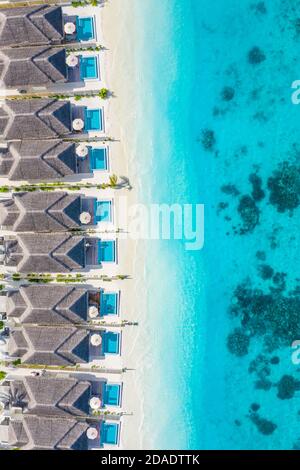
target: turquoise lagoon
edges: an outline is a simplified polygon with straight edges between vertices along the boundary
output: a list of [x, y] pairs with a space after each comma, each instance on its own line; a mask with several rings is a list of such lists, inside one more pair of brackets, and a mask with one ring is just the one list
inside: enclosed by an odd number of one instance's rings
[[[146, 244], [147, 319], [144, 326], [151, 345], [151, 367], [144, 371], [144, 444], [153, 448], [184, 449], [289, 449], [299, 447], [300, 429], [300, 393], [297, 389], [300, 368], [292, 364], [290, 342], [297, 337], [281, 342], [284, 326], [279, 318], [281, 309], [284, 320], [290, 302], [298, 308], [300, 270], [299, 255], [299, 208], [279, 212], [270, 186], [274, 171], [286, 160], [290, 166], [299, 164], [300, 107], [291, 104], [291, 83], [300, 77], [299, 61], [300, 45], [300, 2], [295, 0], [220, 0], [216, 3], [206, 0], [162, 0], [154, 8], [155, 0], [133, 1], [136, 39], [135, 59], [137, 64], [136, 85], [138, 102], [137, 131], [138, 174], [141, 178], [140, 200], [146, 203], [205, 203], [205, 245], [201, 251], [186, 251], [183, 241], [153, 241]], [[240, 327], [241, 336], [235, 335], [235, 350], [239, 355], [228, 352], [228, 335]], [[256, 300], [261, 307], [263, 320], [251, 317]], [[240, 290], [240, 299], [234, 292], [243, 282], [249, 291]], [[273, 309], [268, 317], [265, 311], [271, 304]], [[246, 303], [241, 317], [241, 304]], [[279, 382], [285, 374], [290, 378]]]

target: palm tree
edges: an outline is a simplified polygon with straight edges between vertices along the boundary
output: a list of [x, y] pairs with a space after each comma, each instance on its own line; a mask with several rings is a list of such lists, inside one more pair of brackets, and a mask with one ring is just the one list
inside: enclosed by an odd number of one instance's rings
[[110, 186], [113, 188], [117, 186], [118, 179], [117, 175], [114, 174], [109, 176]]

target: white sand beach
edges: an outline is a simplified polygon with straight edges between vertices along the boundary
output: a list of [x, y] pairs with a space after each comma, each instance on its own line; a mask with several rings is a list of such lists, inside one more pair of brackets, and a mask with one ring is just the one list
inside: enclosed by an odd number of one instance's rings
[[[115, 193], [116, 207], [120, 196], [126, 195], [128, 207], [138, 202], [139, 182], [135, 158], [135, 125], [136, 115], [135, 78], [136, 70], [134, 62], [134, 35], [132, 29], [134, 12], [124, 6], [124, 0], [110, 0], [105, 3], [102, 9], [102, 22], [103, 44], [107, 49], [103, 54], [105, 61], [103, 65], [106, 85], [115, 95], [109, 101], [106, 117], [107, 135], [117, 140], [111, 144], [111, 156], [115, 173], [120, 176], [128, 176], [133, 190], [120, 190]], [[122, 308], [122, 319], [139, 322], [138, 326], [127, 327], [123, 331], [122, 361], [124, 367], [128, 368], [123, 377], [124, 384], [123, 405], [123, 411], [133, 415], [123, 418], [121, 438], [121, 448], [128, 449], [138, 449], [142, 447], [142, 423], [143, 415], [142, 411], [143, 399], [141, 385], [141, 374], [143, 359], [143, 347], [139, 340], [142, 318], [146, 309], [144, 304], [145, 300], [144, 268], [142, 242], [129, 239], [120, 241], [119, 250], [120, 256], [119, 271], [129, 275], [133, 278], [121, 282]]]

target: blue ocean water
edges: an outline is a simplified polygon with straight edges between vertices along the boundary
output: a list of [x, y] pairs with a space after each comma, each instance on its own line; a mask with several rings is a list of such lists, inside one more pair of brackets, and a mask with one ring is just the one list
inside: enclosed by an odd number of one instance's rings
[[[219, 0], [218, 5], [208, 0], [153, 0], [133, 1], [136, 41], [135, 56], [138, 111], [136, 132], [141, 201], [147, 203], [205, 203], [205, 245], [201, 251], [186, 251], [183, 241], [148, 241], [146, 246], [147, 320], [142, 327], [152, 350], [143, 372], [145, 445], [155, 448], [222, 449], [291, 449], [299, 446], [299, 368], [292, 363], [290, 343], [298, 338], [299, 288], [299, 209], [297, 196], [299, 192], [299, 154], [298, 146], [300, 107], [291, 104], [291, 83], [299, 78], [300, 22], [300, 2], [296, 0]], [[282, 205], [292, 196], [296, 199], [293, 209], [279, 207], [278, 196], [281, 184], [289, 185]], [[276, 185], [277, 195], [272, 193], [271, 185], [282, 162], [288, 162], [287, 176]], [[231, 348], [229, 352], [228, 337], [233, 333]]]

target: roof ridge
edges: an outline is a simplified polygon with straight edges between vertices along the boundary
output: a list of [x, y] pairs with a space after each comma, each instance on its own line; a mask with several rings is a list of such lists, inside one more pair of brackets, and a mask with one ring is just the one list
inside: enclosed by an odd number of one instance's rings
[[[75, 202], [78, 197], [82, 198], [80, 194], [72, 194], [68, 193], [65, 191], [66, 192], [62, 192], [62, 197], [57, 200], [49, 207], [47, 208], [46, 212], [49, 216], [50, 217], [58, 223], [68, 229], [68, 228], [65, 224], [63, 225], [62, 223], [55, 214], [55, 212], [59, 213], [62, 213], [64, 217], [66, 217], [70, 222], [74, 222], [74, 219], [71, 219], [71, 218], [65, 211], [69, 206]], [[56, 205], [64, 199], [68, 198], [70, 196], [74, 196], [74, 197], [71, 201], [67, 203], [63, 209], [58, 209], [55, 211], [55, 205]]]
[[[56, 168], [55, 167], [52, 163], [51, 165], [51, 158], [49, 155], [49, 160], [45, 158], [47, 158], [47, 154], [51, 151], [57, 147], [58, 147], [61, 145], [61, 141], [58, 141], [58, 142], [49, 149], [48, 149], [42, 154], [40, 158], [44, 162], [61, 176], [63, 177], [64, 176], [60, 170]], [[60, 154], [57, 154], [57, 158], [66, 166], [65, 164], [59, 157]]]
[[[74, 360], [80, 358], [75, 354], [73, 352], [74, 349], [81, 344], [83, 340], [85, 340], [87, 332], [87, 330], [77, 330], [79, 329], [74, 326], [72, 326], [68, 328], [70, 328], [73, 330], [71, 334], [66, 338], [64, 340], [56, 350], [55, 353], [66, 361], [71, 362], [72, 360], [68, 358], [65, 354], [69, 354], [73, 356]], [[71, 351], [70, 349], [66, 349], [66, 350], [62, 349], [65, 344], [66, 347], [66, 343], [70, 341], [74, 336], [80, 332], [80, 331], [84, 331], [86, 333], [85, 336], [77, 340], [76, 345], [73, 345]]]
[[[57, 303], [53, 308], [54, 311], [59, 315], [66, 319], [68, 319], [68, 318], [63, 312], [64, 310], [69, 311], [71, 311], [72, 306], [78, 301], [78, 298], [70, 305], [66, 308], [65, 309], [61, 307], [61, 310], [58, 310], [60, 304], [64, 301], [69, 297], [70, 297], [73, 292], [77, 292], [77, 289], [74, 287], [76, 286], [67, 286], [73, 288], [67, 292]], [[79, 298], [86, 293], [84, 292]]]
[[[60, 70], [54, 65], [53, 64], [50, 59], [61, 53], [64, 49], [62, 48], [55, 48], [50, 45], [43, 48], [45, 49], [41, 51], [37, 54], [31, 58], [32, 63], [37, 67], [39, 71], [45, 75], [48, 79], [54, 83], [55, 81], [47, 71], [43, 70], [43, 68], [37, 63], [41, 61], [41, 66], [43, 63], [43, 61], [48, 63], [53, 70], [57, 73], [63, 78], [65, 78], [62, 74]], [[50, 50], [54, 51], [45, 58], [39, 58], [39, 56], [42, 56], [46, 52]]]
[[[54, 260], [60, 264], [65, 266], [65, 269], [66, 267], [68, 271], [71, 271], [69, 267], [53, 253], [53, 251], [52, 250], [49, 254]], [[65, 239], [58, 245], [53, 249], [56, 250], [63, 246], [68, 240], [75, 238], [71, 235], [70, 234], [67, 238], [63, 238]], [[67, 256], [69, 259], [68, 253], [77, 245], [74, 245], [69, 249], [67, 253], [64, 253], [63, 256]], [[80, 241], [79, 239], [79, 241], [78, 244]], [[74, 261], [73, 259], [72, 261]]]

